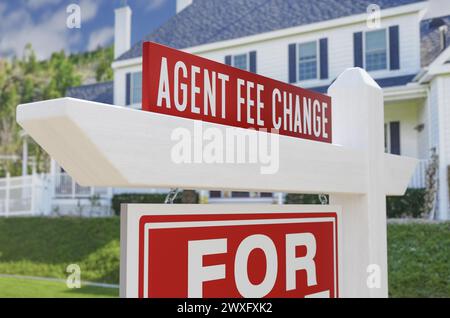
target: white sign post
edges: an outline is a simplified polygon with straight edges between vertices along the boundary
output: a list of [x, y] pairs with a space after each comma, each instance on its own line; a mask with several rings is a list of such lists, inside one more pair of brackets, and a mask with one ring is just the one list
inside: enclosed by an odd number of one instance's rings
[[[339, 278], [340, 297], [388, 297], [387, 282], [386, 212], [385, 195], [403, 195], [417, 163], [416, 159], [385, 154], [383, 144], [383, 97], [381, 89], [363, 69], [351, 68], [342, 73], [331, 86], [328, 92], [332, 99], [332, 144], [318, 142], [279, 135], [279, 168], [276, 174], [261, 174], [260, 165], [227, 163], [178, 164], [171, 160], [171, 149], [174, 143], [171, 134], [177, 128], [193, 129], [193, 120], [68, 98], [19, 105], [17, 109], [17, 121], [79, 184], [94, 186], [151, 187], [285, 192], [300, 193], [329, 193], [331, 205], [340, 206], [342, 211], [342, 274]], [[204, 122], [203, 129], [211, 128], [225, 136], [228, 126]], [[260, 136], [268, 133], [233, 127], [239, 133]]]
[[348, 297], [388, 297], [386, 218], [386, 182], [396, 177], [387, 178], [384, 157], [384, 107], [382, 90], [374, 80], [362, 69], [354, 68], [342, 73], [327, 91], [333, 102], [333, 141], [349, 148], [363, 150], [367, 173], [366, 188], [366, 193], [362, 195], [356, 194], [330, 194], [330, 204], [340, 205], [345, 212], [342, 216], [343, 238], [343, 269], [342, 278], [345, 282], [342, 286], [341, 292]]

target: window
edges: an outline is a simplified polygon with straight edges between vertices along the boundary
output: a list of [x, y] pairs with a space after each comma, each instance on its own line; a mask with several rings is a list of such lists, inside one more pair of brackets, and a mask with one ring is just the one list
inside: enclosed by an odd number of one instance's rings
[[238, 191], [234, 191], [231, 193], [231, 197], [234, 198], [248, 198], [250, 197], [250, 193], [248, 192]]
[[212, 198], [221, 198], [222, 196], [222, 192], [220, 191], [209, 191], [209, 197]]
[[299, 80], [301, 81], [305, 80], [316, 79], [317, 77], [318, 54], [317, 53], [317, 41], [299, 44], [298, 54], [299, 58]]
[[400, 127], [400, 122], [398, 121], [390, 121], [392, 122], [385, 123], [384, 126], [384, 138], [385, 152], [388, 153], [399, 155], [401, 154]]
[[233, 58], [233, 65], [231, 66], [245, 70], [248, 70], [248, 61], [247, 54], [240, 54], [238, 55], [234, 55]]
[[132, 105], [135, 104], [141, 104], [142, 100], [142, 72], [136, 72], [131, 74], [131, 90], [130, 88], [131, 94], [131, 98], [130, 100]]
[[365, 67], [367, 71], [371, 71], [382, 70], [387, 69], [387, 39], [386, 30], [385, 29], [381, 30], [371, 31], [365, 33]]

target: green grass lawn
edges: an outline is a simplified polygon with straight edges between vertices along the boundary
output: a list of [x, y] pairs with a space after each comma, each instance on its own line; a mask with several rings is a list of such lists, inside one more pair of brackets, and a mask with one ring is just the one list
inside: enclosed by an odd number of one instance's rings
[[388, 240], [389, 294], [393, 297], [450, 297], [450, 222], [435, 224], [388, 224]]
[[[119, 238], [119, 218], [36, 218], [16, 218], [0, 219], [0, 274], [9, 274], [67, 279], [66, 267], [73, 263], [80, 265], [82, 281], [89, 281], [116, 284], [119, 282], [119, 257], [120, 253]], [[436, 224], [422, 223], [388, 224], [389, 296], [394, 297], [450, 297], [450, 222]], [[64, 283], [0, 277], [0, 297], [100, 297], [117, 296], [119, 290], [87, 286], [80, 289], [68, 289]]]
[[98, 287], [94, 286], [82, 286], [81, 288], [69, 289], [64, 282], [45, 281], [30, 279], [20, 278], [0, 277], [0, 297], [3, 298], [95, 298], [118, 297], [119, 293], [119, 289]]

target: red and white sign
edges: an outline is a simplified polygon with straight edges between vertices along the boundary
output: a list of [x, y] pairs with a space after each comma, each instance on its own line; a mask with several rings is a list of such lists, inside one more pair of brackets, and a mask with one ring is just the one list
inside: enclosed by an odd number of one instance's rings
[[126, 297], [149, 297], [153, 298], [166, 297], [221, 297], [338, 297], [338, 262], [338, 218], [339, 212], [337, 207], [306, 206], [258, 206], [250, 208], [246, 206], [129, 205], [122, 216], [127, 218], [124, 226], [128, 226], [125, 247], [134, 242], [138, 247], [132, 255], [127, 253], [132, 262], [127, 261]]
[[143, 49], [143, 69], [142, 106], [143, 110], [237, 127], [268, 131], [294, 137], [332, 143], [331, 97], [321, 94], [203, 58], [151, 42], [145, 42]]

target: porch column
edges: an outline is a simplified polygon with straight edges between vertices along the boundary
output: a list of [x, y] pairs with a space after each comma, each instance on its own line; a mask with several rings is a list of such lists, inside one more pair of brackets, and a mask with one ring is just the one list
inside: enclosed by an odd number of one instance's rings
[[23, 142], [22, 147], [23, 147], [22, 152], [22, 176], [26, 176], [27, 175], [28, 159], [28, 138], [26, 134], [23, 134], [22, 138]]

